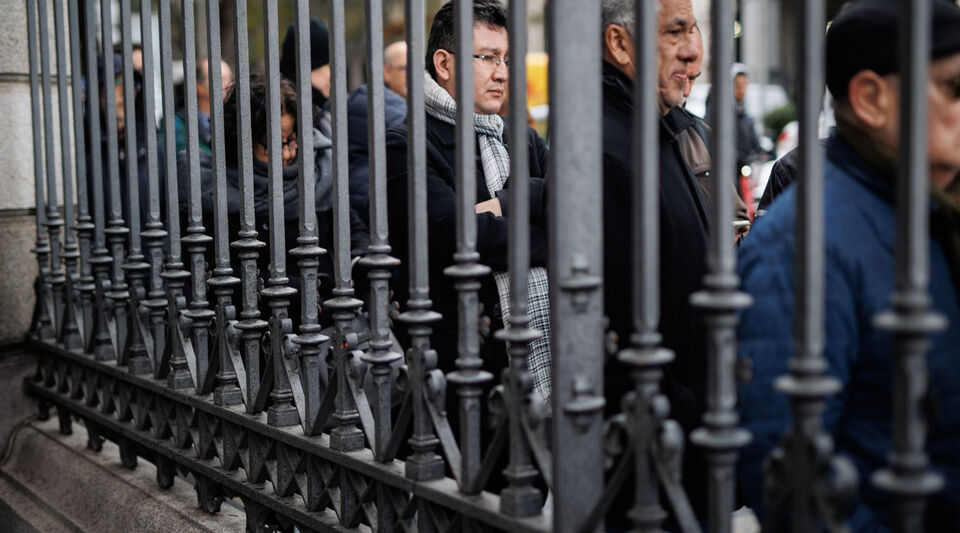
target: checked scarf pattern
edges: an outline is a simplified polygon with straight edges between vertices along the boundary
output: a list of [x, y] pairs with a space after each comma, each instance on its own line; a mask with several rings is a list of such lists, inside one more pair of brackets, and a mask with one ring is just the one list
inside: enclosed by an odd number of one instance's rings
[[[551, 390], [550, 372], [551, 364], [548, 278], [546, 269], [542, 267], [531, 267], [528, 276], [528, 310], [531, 320], [531, 327], [541, 332], [543, 336], [531, 343], [528, 367], [533, 379], [535, 392], [545, 401], [550, 400]], [[503, 140], [503, 119], [498, 115], [478, 114], [474, 113], [474, 128], [479, 141], [482, 166], [485, 182], [491, 198], [502, 189], [510, 173], [510, 158]], [[439, 86], [429, 74], [425, 74], [425, 92], [426, 112], [439, 120], [455, 125], [456, 103], [446, 90]], [[509, 274], [505, 272], [494, 272], [504, 326], [509, 327], [508, 318], [511, 312]]]

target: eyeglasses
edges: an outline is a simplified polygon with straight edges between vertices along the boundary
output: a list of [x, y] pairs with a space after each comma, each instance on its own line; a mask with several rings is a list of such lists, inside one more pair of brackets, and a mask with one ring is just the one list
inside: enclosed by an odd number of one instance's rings
[[[502, 64], [509, 67], [512, 61], [508, 57], [502, 58], [494, 54], [473, 54], [472, 57], [482, 61], [484, 65], [491, 69], [496, 69]], [[445, 50], [452, 55], [455, 55], [455, 52], [451, 50]]]
[[[281, 143], [281, 149], [288, 148], [294, 151], [298, 146], [297, 138], [293, 137]], [[269, 151], [269, 148], [265, 142], [257, 140], [257, 143], [265, 149]]]
[[936, 82], [937, 85], [943, 87], [945, 90], [945, 95], [950, 99], [955, 101], [960, 99], [960, 75], [956, 75], [949, 79]]
[[489, 54], [484, 54], [478, 55], [474, 53], [473, 58], [481, 60], [486, 66], [492, 69], [496, 68], [503, 64], [509, 67], [510, 63], [510, 58], [502, 58], [497, 55]]

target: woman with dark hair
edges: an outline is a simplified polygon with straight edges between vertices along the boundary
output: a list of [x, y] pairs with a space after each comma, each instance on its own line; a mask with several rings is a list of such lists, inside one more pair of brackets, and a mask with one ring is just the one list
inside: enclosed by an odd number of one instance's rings
[[[285, 243], [287, 250], [287, 274], [293, 287], [301, 289], [297, 258], [288, 251], [296, 247], [299, 234], [299, 171], [297, 155], [299, 149], [310, 149], [314, 151], [315, 173], [315, 204], [319, 245], [329, 251], [320, 258], [318, 285], [322, 301], [330, 297], [333, 286], [333, 217], [331, 140], [317, 129], [313, 130], [313, 147], [298, 146], [297, 137], [297, 96], [293, 86], [284, 80], [280, 83], [282, 183], [284, 207]], [[266, 82], [261, 74], [253, 74], [250, 83], [250, 113], [253, 144], [252, 159], [254, 204], [257, 238], [269, 244], [269, 214], [270, 186], [267, 128], [269, 114], [266, 96]], [[229, 90], [224, 106], [224, 151], [226, 166], [226, 199], [231, 243], [238, 238], [242, 205], [240, 192], [241, 178], [239, 171], [239, 125], [238, 94], [234, 87]], [[214, 211], [214, 182], [211, 156], [200, 151], [201, 194], [203, 223], [208, 233], [212, 231]], [[358, 217], [351, 212], [351, 254], [357, 256], [364, 252], [369, 241], [367, 230]], [[185, 151], [178, 154], [180, 201], [181, 218], [185, 218], [188, 211], [188, 161]], [[267, 277], [270, 260], [268, 248], [262, 248], [257, 263], [263, 277]], [[208, 250], [207, 262], [212, 266], [212, 250]], [[290, 309], [298, 309], [299, 303], [294, 301]], [[234, 260], [233, 268], [237, 271], [238, 263]], [[300, 316], [295, 310], [291, 316]]]

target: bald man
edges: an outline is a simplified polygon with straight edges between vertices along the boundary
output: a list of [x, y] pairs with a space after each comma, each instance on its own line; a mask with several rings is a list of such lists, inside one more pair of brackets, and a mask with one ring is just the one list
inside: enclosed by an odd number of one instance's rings
[[[198, 119], [199, 147], [205, 154], [210, 154], [210, 103], [209, 62], [207, 58], [202, 58], [197, 61], [196, 72], [196, 84]], [[178, 153], [186, 149], [186, 123], [184, 110], [180, 108], [175, 115], [176, 137], [176, 147]], [[233, 83], [233, 73], [231, 67], [225, 62], [221, 61], [221, 82], [224, 96], [227, 90]]]
[[407, 95], [407, 83], [406, 79], [407, 59], [407, 45], [405, 41], [397, 41], [387, 46], [384, 51], [384, 82], [386, 87], [405, 98]]
[[[368, 85], [362, 85], [348, 96], [348, 123], [350, 194], [351, 206], [365, 222], [369, 221], [368, 131], [367, 110]], [[407, 93], [406, 77], [407, 57], [407, 44], [403, 41], [396, 41], [384, 48], [384, 66], [383, 70], [385, 125], [388, 128], [402, 123], [406, 116], [406, 104], [405, 97]]]

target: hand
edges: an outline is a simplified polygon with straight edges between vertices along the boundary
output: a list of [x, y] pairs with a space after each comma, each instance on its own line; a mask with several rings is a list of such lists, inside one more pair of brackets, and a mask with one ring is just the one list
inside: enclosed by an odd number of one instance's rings
[[475, 212], [478, 214], [482, 213], [487, 212], [491, 213], [498, 217], [502, 217], [502, 212], [500, 203], [498, 198], [495, 198], [478, 203], [475, 206]]

